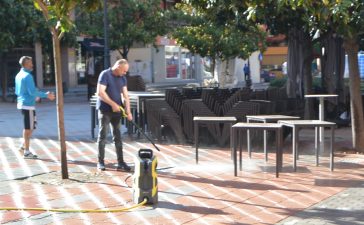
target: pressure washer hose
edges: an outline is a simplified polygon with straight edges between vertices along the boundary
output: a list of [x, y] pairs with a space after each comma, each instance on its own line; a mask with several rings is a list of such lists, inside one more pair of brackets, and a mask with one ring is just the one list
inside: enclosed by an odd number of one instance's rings
[[146, 197], [141, 203], [128, 207], [116, 209], [80, 209], [60, 208], [24, 208], [10, 207], [6, 207], [0, 208], [0, 210], [7, 211], [40, 211], [55, 212], [74, 213], [111, 213], [128, 211], [135, 208], [145, 205], [148, 201]]

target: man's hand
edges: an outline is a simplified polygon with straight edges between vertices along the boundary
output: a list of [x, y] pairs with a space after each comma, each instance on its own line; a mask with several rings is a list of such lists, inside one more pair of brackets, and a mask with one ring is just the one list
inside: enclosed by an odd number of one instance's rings
[[118, 104], [115, 103], [111, 105], [113, 113], [114, 112], [120, 112], [120, 109]]
[[132, 113], [128, 113], [127, 115], [127, 119], [128, 121], [132, 121], [133, 118]]
[[53, 92], [46, 92], [47, 96], [48, 99], [52, 101], [55, 99], [55, 96]]

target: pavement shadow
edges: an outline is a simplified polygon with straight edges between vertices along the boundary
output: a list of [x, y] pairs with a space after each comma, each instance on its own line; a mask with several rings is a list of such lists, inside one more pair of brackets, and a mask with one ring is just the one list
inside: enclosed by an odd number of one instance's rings
[[250, 183], [238, 180], [227, 180], [221, 181], [219, 180], [200, 177], [189, 177], [189, 176], [170, 174], [172, 175], [164, 174], [158, 174], [159, 177], [162, 177], [172, 179], [181, 180], [190, 182], [201, 183], [206, 183], [221, 187], [228, 188], [244, 189], [259, 190], [279, 190], [290, 191], [294, 192], [307, 193], [308, 191], [301, 190], [295, 189], [290, 189], [280, 188], [276, 186], [272, 185], [256, 183]]
[[162, 208], [176, 210], [191, 213], [195, 213], [207, 215], [209, 214], [222, 215], [226, 215], [227, 213], [222, 210], [218, 209], [205, 207], [199, 206], [193, 206], [189, 205], [177, 204], [171, 202], [163, 201], [158, 201], [158, 205], [157, 203], [153, 208]]
[[355, 187], [359, 186], [364, 183], [363, 182], [362, 180], [355, 180], [349, 179], [351, 180], [335, 179], [315, 179], [315, 186], [333, 187], [345, 187], [343, 188]]
[[[321, 224], [336, 224], [355, 225], [362, 224], [357, 221], [364, 221], [364, 210], [344, 210], [338, 209], [318, 208], [314, 208], [303, 211], [301, 211], [292, 216], [304, 220], [307, 219], [307, 224], [313, 224], [311, 220], [315, 220]], [[280, 224], [292, 224], [287, 221], [282, 221], [282, 223], [277, 223]], [[304, 224], [303, 220], [299, 224]]]

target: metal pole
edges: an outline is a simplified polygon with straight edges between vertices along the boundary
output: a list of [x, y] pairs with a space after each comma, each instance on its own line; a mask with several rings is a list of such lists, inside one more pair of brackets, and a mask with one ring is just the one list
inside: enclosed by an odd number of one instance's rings
[[104, 69], [106, 69], [110, 67], [110, 56], [109, 52], [108, 35], [108, 24], [107, 7], [107, 0], [104, 0], [104, 6], [103, 10], [104, 16], [103, 14], [104, 20], [104, 55]]

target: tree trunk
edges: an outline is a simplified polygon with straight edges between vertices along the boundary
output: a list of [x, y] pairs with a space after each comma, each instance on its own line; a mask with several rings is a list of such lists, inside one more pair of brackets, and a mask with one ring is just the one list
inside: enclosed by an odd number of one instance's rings
[[333, 94], [338, 94], [338, 99], [332, 98], [328, 98], [326, 102], [329, 103], [325, 107], [326, 111], [331, 118], [334, 119], [337, 117], [339, 112], [344, 110], [346, 105], [346, 99], [344, 91], [344, 82], [343, 75], [344, 77], [345, 55], [345, 51], [343, 47], [343, 42], [342, 38], [335, 36], [330, 32], [322, 41], [322, 46], [324, 49], [324, 53], [321, 57], [321, 61], [322, 87], [324, 93]]
[[61, 163], [62, 175], [62, 179], [68, 179], [67, 153], [65, 139], [64, 116], [64, 107], [62, 80], [61, 56], [60, 49], [60, 41], [58, 38], [58, 32], [54, 31], [52, 33], [53, 49], [55, 69], [56, 89], [56, 97], [57, 111], [58, 133], [60, 143], [61, 151]]
[[215, 58], [211, 58], [212, 63], [211, 66], [211, 71], [212, 77], [215, 79], [213, 80], [218, 80], [218, 76], [217, 79], [214, 78], [216, 78], [215, 75], [216, 59]]
[[287, 90], [287, 96], [290, 98], [295, 98], [298, 96], [297, 89], [298, 91], [297, 77], [299, 77], [299, 67], [295, 65], [299, 65], [300, 60], [300, 56], [299, 51], [296, 50], [299, 49], [298, 30], [293, 28], [289, 33], [288, 38], [288, 47], [287, 68], [287, 73], [288, 77], [286, 86]]
[[6, 57], [6, 53], [0, 53], [0, 69], [1, 79], [2, 97], [2, 101], [6, 102], [7, 100], [6, 96], [7, 92], [7, 75], [7, 65], [6, 67], [7, 62]]
[[[309, 34], [307, 33], [302, 32], [301, 37], [301, 41], [300, 41], [302, 49], [303, 60], [302, 65], [301, 80], [304, 82], [302, 83], [303, 89], [302, 98], [304, 98], [304, 95], [312, 94], [313, 93], [312, 76], [312, 67], [311, 67], [313, 59], [313, 49], [312, 40]], [[304, 118], [307, 119], [313, 119], [317, 117], [318, 117], [318, 112], [315, 112], [314, 107], [314, 100], [316, 99], [309, 98], [305, 98], [305, 105]]]
[[[291, 98], [299, 98], [303, 99], [305, 94], [312, 94], [312, 77], [311, 68], [313, 48], [312, 47], [312, 41], [309, 34], [300, 29], [292, 28], [288, 36], [288, 50], [287, 69], [288, 73], [287, 88], [287, 96]], [[304, 118], [308, 119], [314, 116], [313, 103], [313, 99], [307, 98], [305, 102], [305, 111]]]
[[352, 38], [348, 38], [344, 40], [344, 47], [348, 55], [349, 73], [349, 78], [350, 78], [349, 82], [350, 96], [351, 119], [353, 142], [353, 148], [360, 152], [364, 152], [364, 123], [363, 106], [360, 88], [360, 82], [361, 84], [359, 73], [358, 58], [358, 54], [359, 46], [357, 41], [357, 37]]

